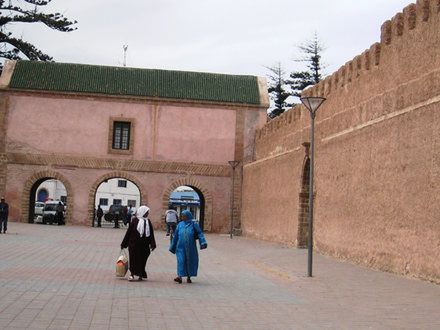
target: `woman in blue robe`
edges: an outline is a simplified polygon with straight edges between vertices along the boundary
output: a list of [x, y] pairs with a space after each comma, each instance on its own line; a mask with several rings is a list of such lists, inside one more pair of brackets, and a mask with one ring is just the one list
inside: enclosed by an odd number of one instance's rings
[[199, 263], [196, 241], [198, 238], [200, 245], [200, 249], [204, 249], [207, 248], [207, 243], [203, 233], [198, 223], [194, 221], [192, 213], [186, 209], [181, 215], [181, 222], [177, 225], [169, 251], [174, 254], [176, 254], [177, 262], [177, 277], [173, 280], [178, 283], [182, 283], [182, 277], [187, 277], [187, 283], [192, 283], [191, 277], [197, 276], [198, 266], [198, 261]]

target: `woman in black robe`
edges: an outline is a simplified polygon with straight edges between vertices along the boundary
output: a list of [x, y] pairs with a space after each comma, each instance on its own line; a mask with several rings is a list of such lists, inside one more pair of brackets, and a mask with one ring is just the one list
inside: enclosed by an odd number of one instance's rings
[[137, 275], [139, 281], [148, 277], [145, 269], [148, 258], [150, 254], [150, 248], [152, 252], [156, 248], [156, 244], [154, 236], [153, 226], [148, 218], [149, 210], [148, 206], [140, 206], [135, 216], [130, 223], [124, 238], [121, 244], [121, 249], [129, 247], [129, 268], [130, 272], [129, 281], [133, 281]]

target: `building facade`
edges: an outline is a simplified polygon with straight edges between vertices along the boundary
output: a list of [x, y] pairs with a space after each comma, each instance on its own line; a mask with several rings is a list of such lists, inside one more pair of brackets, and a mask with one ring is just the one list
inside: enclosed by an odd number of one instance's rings
[[100, 205], [104, 212], [108, 211], [111, 205], [117, 205], [132, 206], [135, 210], [139, 207], [140, 203], [140, 192], [138, 187], [132, 182], [122, 178], [115, 178], [107, 180], [101, 183], [96, 192], [95, 199], [95, 206]]
[[[202, 194], [201, 217], [205, 230], [219, 232], [228, 231], [232, 174], [228, 161], [239, 160], [242, 164], [252, 160], [255, 130], [265, 122], [268, 99], [265, 81], [258, 77], [143, 69], [107, 67], [86, 65], [21, 61], [7, 61], [0, 80], [0, 192], [5, 194], [9, 204], [11, 220], [26, 222], [33, 218], [33, 203], [38, 185], [49, 178], [62, 181], [67, 191], [67, 224], [92, 225], [96, 190], [106, 179], [121, 178], [132, 182], [140, 189], [140, 203], [146, 203], [151, 209], [151, 219], [156, 226], [161, 226], [171, 192], [181, 185], [189, 186]], [[241, 198], [241, 170], [236, 172], [234, 195]], [[234, 221], [239, 226], [240, 203], [235, 203]]]
[[66, 189], [61, 181], [52, 179], [50, 179], [41, 183], [37, 189], [36, 193], [36, 197], [35, 201], [44, 202], [51, 200], [56, 200], [61, 201], [66, 204], [67, 200], [67, 193]]

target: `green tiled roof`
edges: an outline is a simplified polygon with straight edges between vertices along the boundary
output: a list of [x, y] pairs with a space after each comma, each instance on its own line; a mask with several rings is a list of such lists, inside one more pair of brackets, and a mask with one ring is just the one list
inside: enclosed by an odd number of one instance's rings
[[260, 105], [260, 99], [257, 76], [246, 76], [206, 73], [132, 68], [46, 62], [24, 61], [17, 61], [9, 86], [10, 89], [31, 90], [38, 90], [60, 92], [86, 93], [112, 95], [119, 95], [141, 97], [154, 97], [172, 99], [249, 104]]

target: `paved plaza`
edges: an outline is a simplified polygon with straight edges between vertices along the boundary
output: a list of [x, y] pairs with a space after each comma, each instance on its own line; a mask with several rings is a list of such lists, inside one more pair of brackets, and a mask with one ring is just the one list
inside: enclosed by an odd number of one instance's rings
[[172, 280], [175, 275], [175, 257], [167, 251], [168, 242], [163, 232], [156, 232], [158, 246], [148, 261], [148, 281], [132, 282], [114, 277], [114, 265], [125, 230], [119, 229], [10, 223], [8, 235], [0, 234], [0, 329], [417, 329], [440, 329], [440, 286], [429, 283], [371, 270], [315, 254], [314, 278], [306, 278], [307, 251], [240, 237], [232, 239], [225, 235], [207, 234], [208, 249], [201, 252], [200, 274], [192, 284], [176, 284]]

